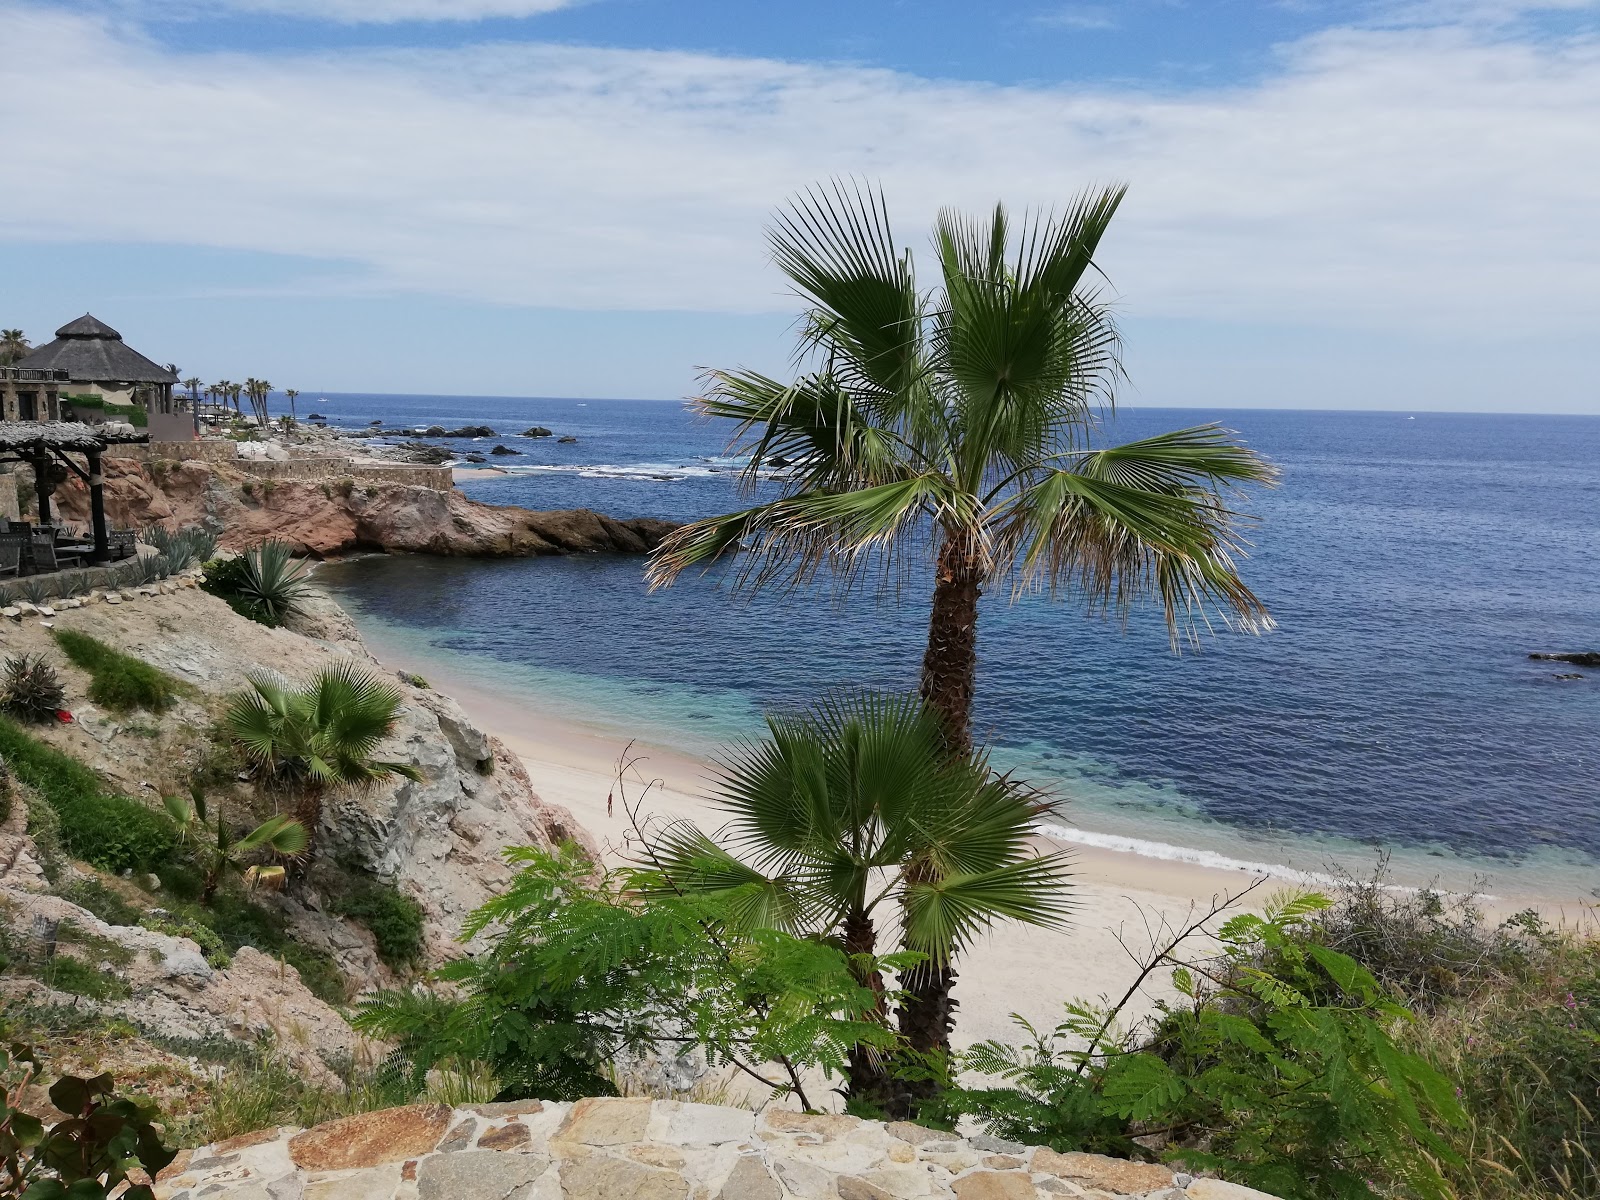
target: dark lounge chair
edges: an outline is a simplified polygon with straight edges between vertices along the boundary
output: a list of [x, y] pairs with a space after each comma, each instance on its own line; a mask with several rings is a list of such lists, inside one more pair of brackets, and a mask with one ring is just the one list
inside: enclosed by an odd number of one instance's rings
[[34, 530], [31, 547], [35, 572], [57, 571], [64, 568], [82, 566], [85, 551], [77, 548], [56, 547], [53, 530]]
[[15, 576], [20, 574], [26, 539], [20, 534], [5, 533], [0, 535], [0, 576]]

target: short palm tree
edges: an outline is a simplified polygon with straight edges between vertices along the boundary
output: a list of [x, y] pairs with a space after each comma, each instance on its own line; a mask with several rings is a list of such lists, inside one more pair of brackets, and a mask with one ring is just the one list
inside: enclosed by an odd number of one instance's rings
[[[715, 800], [729, 820], [714, 838], [687, 822], [672, 823], [654, 840], [647, 858], [668, 887], [722, 898], [734, 921], [838, 938], [866, 986], [885, 991], [875, 963], [881, 926], [896, 928], [901, 948], [927, 957], [902, 973], [901, 1031], [915, 1051], [948, 1049], [955, 959], [966, 945], [1000, 919], [1050, 926], [1064, 920], [1067, 908], [1066, 857], [1038, 854], [1032, 845], [1033, 823], [1047, 806], [1035, 790], [994, 772], [983, 755], [952, 757], [944, 746], [940, 721], [916, 696], [863, 694], [829, 697], [804, 713], [767, 716], [768, 738], [742, 744], [720, 764]], [[851, 1094], [897, 1112], [885, 1066], [874, 1054], [859, 1050], [851, 1057]]]
[[28, 354], [31, 348], [23, 330], [16, 328], [0, 330], [0, 365], [8, 364], [16, 361]]
[[170, 796], [164, 798], [166, 809], [185, 840], [192, 839], [197, 853], [204, 859], [202, 903], [211, 904], [225, 875], [231, 872], [240, 876], [248, 888], [261, 887], [274, 890], [282, 887], [288, 876], [282, 864], [246, 864], [247, 859], [262, 850], [286, 859], [296, 858], [305, 851], [309, 842], [305, 827], [297, 820], [282, 814], [269, 818], [243, 837], [236, 839], [220, 810], [214, 828], [208, 827], [207, 806], [203, 793], [193, 788], [190, 797]]
[[328, 789], [364, 787], [394, 775], [418, 782], [422, 774], [411, 764], [374, 759], [373, 752], [394, 727], [402, 698], [397, 688], [359, 669], [354, 662], [348, 660], [319, 672], [298, 688], [273, 671], [250, 672], [251, 688], [232, 697], [225, 718], [225, 728], [249, 761], [264, 773], [269, 782], [288, 791], [298, 802], [300, 819], [313, 837], [320, 823], [323, 797]]
[[1162, 603], [1174, 644], [1216, 615], [1250, 630], [1268, 627], [1268, 613], [1235, 570], [1243, 545], [1226, 494], [1240, 485], [1273, 481], [1274, 468], [1212, 424], [1107, 448], [1093, 446], [1098, 410], [1121, 375], [1119, 336], [1105, 299], [1091, 284], [1097, 248], [1124, 195], [1120, 187], [1083, 195], [1060, 217], [1030, 217], [1015, 227], [1002, 206], [982, 220], [945, 210], [933, 230], [940, 277], [934, 289], [919, 286], [910, 254], [895, 243], [881, 196], [837, 184], [802, 196], [780, 215], [769, 236], [777, 263], [809, 305], [800, 351], [812, 368], [788, 383], [749, 370], [709, 372], [699, 411], [737, 422], [734, 445], [749, 458], [743, 480], [751, 490], [783, 459], [789, 463], [779, 499], [682, 527], [660, 545], [648, 569], [653, 587], [671, 583], [683, 570], [742, 553], [742, 583], [806, 582], [827, 566], [846, 582], [866, 571], [904, 568], [903, 550], [925, 555], [933, 565], [933, 599], [920, 693], [941, 715], [952, 752], [969, 749], [980, 594], [995, 583], [1078, 593], [1092, 611], [1122, 611], [1147, 595]]

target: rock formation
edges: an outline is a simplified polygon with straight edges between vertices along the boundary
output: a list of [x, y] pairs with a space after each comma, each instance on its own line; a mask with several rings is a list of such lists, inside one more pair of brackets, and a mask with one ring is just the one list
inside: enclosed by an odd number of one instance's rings
[[1600, 650], [1590, 652], [1537, 652], [1529, 654], [1528, 659], [1542, 661], [1555, 661], [1568, 663], [1579, 666], [1594, 667], [1600, 667]]
[[[395, 730], [376, 751], [377, 757], [411, 763], [422, 772], [419, 782], [394, 777], [363, 791], [334, 792], [326, 799], [320, 841], [327, 854], [391, 881], [425, 911], [425, 959], [435, 964], [462, 952], [455, 938], [467, 913], [504, 888], [512, 875], [500, 854], [507, 845], [553, 846], [572, 839], [597, 856], [597, 847], [568, 811], [540, 801], [520, 760], [475, 725], [450, 697], [397, 679], [404, 700]], [[168, 672], [194, 689], [166, 714], [121, 718], [98, 709], [86, 698], [88, 675], [63, 662], [46, 626], [28, 617], [5, 622], [7, 652], [46, 653], [60, 666], [74, 723], [36, 727], [35, 734], [94, 770], [116, 790], [155, 805], [159, 795], [176, 792], [203, 761], [222, 697], [247, 685], [246, 671], [262, 666], [297, 680], [351, 657], [379, 672], [346, 614], [326, 596], [315, 595], [292, 629], [268, 629], [238, 616], [221, 601], [193, 587], [113, 605], [95, 604], [57, 614], [54, 627], [80, 629]], [[134, 996], [109, 1006], [145, 1027], [184, 1038], [230, 1037], [253, 1043], [270, 1032], [304, 1071], [316, 1075], [325, 1057], [350, 1053], [356, 1037], [339, 1015], [305, 989], [292, 968], [253, 950], [239, 950], [226, 970], [209, 965], [195, 942], [137, 926], [110, 926], [46, 890], [37, 852], [21, 827], [23, 805], [14, 804], [11, 825], [0, 831], [0, 917], [18, 934], [63, 918], [132, 952], [133, 961], [118, 971]], [[322, 905], [315, 878], [286, 896], [257, 898], [280, 909], [300, 942], [331, 954], [344, 975], [367, 986], [393, 982], [366, 930]], [[5, 986], [47, 990], [33, 980], [11, 980]]]
[[[583, 509], [546, 512], [478, 503], [459, 492], [398, 485], [359, 487], [347, 481], [257, 480], [225, 466], [197, 461], [146, 464], [110, 456], [105, 461], [107, 515], [116, 526], [139, 527], [149, 523], [198, 524], [220, 531], [223, 546], [242, 549], [270, 537], [290, 542], [310, 554], [322, 557], [370, 549], [461, 556], [508, 557], [601, 552], [640, 553], [650, 551], [673, 527], [671, 523], [645, 518], [621, 520]], [[88, 519], [88, 491], [75, 477], [59, 487], [55, 499], [64, 516], [81, 522]]]
[[461, 1107], [417, 1105], [345, 1118], [307, 1131], [267, 1130], [182, 1154], [157, 1179], [158, 1200], [196, 1200], [201, 1196], [247, 1200], [544, 1200], [895, 1200], [926, 1197], [948, 1200], [1043, 1200], [1142, 1197], [1163, 1200], [1271, 1200], [1263, 1193], [1215, 1179], [1190, 1177], [1165, 1166], [1012, 1144], [981, 1136], [965, 1138], [919, 1126], [771, 1109], [763, 1113], [703, 1104], [643, 1099], [588, 1099], [569, 1104], [532, 1101]]

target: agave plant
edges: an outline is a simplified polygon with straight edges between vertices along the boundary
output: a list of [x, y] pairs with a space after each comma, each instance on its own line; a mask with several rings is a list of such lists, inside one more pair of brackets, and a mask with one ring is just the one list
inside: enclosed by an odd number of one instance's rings
[[19, 581], [16, 586], [17, 590], [25, 600], [37, 606], [45, 605], [57, 592], [57, 583], [53, 577], [34, 576]]
[[320, 822], [323, 793], [333, 787], [362, 787], [393, 775], [420, 781], [421, 773], [411, 764], [373, 759], [375, 747], [393, 730], [401, 701], [400, 690], [347, 661], [323, 670], [297, 688], [275, 672], [259, 671], [250, 673], [251, 690], [233, 696], [225, 718], [225, 728], [247, 758], [273, 782], [298, 798], [301, 818], [307, 830], [314, 832]]
[[40, 655], [23, 654], [7, 658], [0, 676], [0, 707], [25, 720], [40, 722], [49, 720], [65, 707], [64, 689], [55, 668]]
[[164, 798], [165, 807], [185, 841], [192, 838], [196, 853], [202, 860], [204, 875], [201, 902], [209, 905], [213, 900], [225, 875], [231, 872], [239, 875], [247, 888], [281, 889], [287, 879], [287, 869], [282, 863], [256, 863], [246, 866], [244, 861], [259, 851], [266, 851], [285, 859], [294, 859], [304, 853], [310, 843], [305, 827], [296, 819], [282, 814], [271, 817], [242, 838], [235, 838], [220, 808], [214, 827], [208, 826], [205, 795], [197, 788], [191, 788], [191, 797], [169, 796]]
[[279, 626], [298, 609], [308, 589], [306, 565], [293, 559], [290, 545], [276, 541], [266, 541], [256, 548], [208, 573], [208, 590], [213, 590], [243, 615], [269, 626]]

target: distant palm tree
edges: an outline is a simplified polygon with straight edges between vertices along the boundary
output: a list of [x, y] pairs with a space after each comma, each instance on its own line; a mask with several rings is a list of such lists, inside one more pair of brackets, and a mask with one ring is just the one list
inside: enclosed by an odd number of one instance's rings
[[244, 394], [250, 401], [257, 424], [263, 428], [267, 425], [266, 401], [271, 387], [270, 383], [250, 376], [242, 386]]
[[0, 329], [0, 365], [12, 363], [25, 356], [32, 349], [22, 329]]
[[[715, 841], [686, 820], [666, 826], [646, 856], [665, 888], [723, 898], [731, 918], [744, 924], [839, 939], [863, 984], [882, 995], [885, 984], [872, 963], [882, 926], [896, 926], [901, 948], [926, 955], [926, 962], [901, 973], [909, 999], [899, 1015], [902, 1028], [928, 1018], [937, 1027], [907, 1041], [917, 1050], [948, 1049], [954, 957], [1000, 919], [1047, 926], [1061, 923], [1067, 911], [1067, 862], [1062, 854], [1039, 855], [1033, 848], [1034, 823], [1047, 806], [1035, 790], [991, 771], [986, 756], [951, 756], [944, 745], [940, 720], [916, 697], [865, 694], [830, 698], [801, 714], [767, 716], [768, 739], [743, 743], [719, 766], [714, 802], [728, 818]], [[851, 1095], [900, 1116], [908, 1115], [876, 1053], [853, 1052], [849, 1075]], [[923, 998], [936, 991], [938, 1004], [930, 1011]]]
[[295, 389], [286, 389], [284, 393], [290, 404], [291, 408], [291, 413], [290, 415], [292, 419], [296, 417], [295, 402], [300, 392]]
[[192, 401], [198, 404], [199, 396], [199, 392], [202, 382], [198, 377], [191, 377], [182, 381], [182, 386], [188, 390]]
[[320, 824], [324, 792], [334, 787], [363, 787], [393, 775], [420, 781], [421, 773], [410, 764], [373, 759], [373, 750], [393, 729], [402, 698], [397, 688], [361, 670], [350, 660], [322, 670], [298, 688], [274, 672], [250, 672], [251, 690], [234, 695], [223, 720], [229, 734], [251, 762], [265, 772], [268, 781], [287, 790], [298, 802], [300, 821], [313, 838]]
[[920, 693], [939, 713], [953, 754], [969, 752], [980, 596], [985, 588], [1009, 580], [1014, 595], [1038, 587], [1077, 593], [1091, 611], [1124, 612], [1137, 599], [1153, 597], [1162, 605], [1174, 647], [1183, 633], [1193, 639], [1212, 613], [1251, 631], [1271, 627], [1265, 608], [1235, 570], [1243, 545], [1226, 493], [1245, 484], [1272, 482], [1275, 468], [1212, 424], [1108, 448], [1093, 448], [1097, 401], [1108, 403], [1121, 372], [1119, 335], [1104, 297], [1090, 284], [1095, 252], [1125, 192], [1120, 187], [1082, 195], [1062, 217], [1026, 217], [1016, 229], [1001, 205], [986, 219], [943, 211], [933, 232], [941, 278], [936, 289], [919, 290], [910, 254], [894, 241], [881, 195], [836, 184], [796, 199], [768, 235], [778, 264], [810, 306], [800, 347], [817, 365], [790, 383], [747, 370], [710, 372], [700, 411], [737, 422], [735, 440], [749, 457], [743, 480], [752, 489], [786, 459], [781, 499], [682, 527], [662, 542], [648, 569], [653, 586], [665, 586], [688, 568], [742, 553], [741, 583], [804, 582], [828, 566], [845, 582], [876, 569], [895, 579], [905, 551], [933, 565], [933, 596]]

